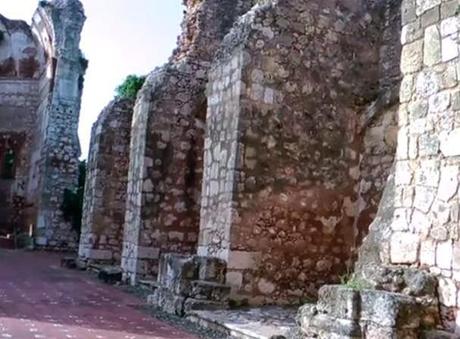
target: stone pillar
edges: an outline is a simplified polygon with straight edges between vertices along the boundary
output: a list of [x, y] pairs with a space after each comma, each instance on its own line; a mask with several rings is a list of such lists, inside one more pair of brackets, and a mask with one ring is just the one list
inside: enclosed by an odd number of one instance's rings
[[[271, 1], [252, 9], [225, 38], [209, 76], [201, 218], [198, 255], [220, 257], [228, 262], [227, 282], [232, 285], [235, 297], [249, 299], [254, 303], [287, 303], [298, 302], [307, 295], [314, 295], [318, 287], [330, 281], [338, 281], [350, 263], [356, 241], [358, 218], [363, 208], [369, 207], [370, 216], [377, 206], [363, 195], [358, 199], [361, 181], [385, 178], [393, 159], [394, 141], [386, 145], [388, 131], [394, 130], [394, 110], [384, 119], [374, 100], [380, 94], [379, 55], [380, 15], [373, 15], [364, 2], [350, 1], [338, 8], [329, 1]], [[364, 165], [361, 160], [366, 154], [373, 155], [383, 154]], [[369, 112], [379, 113], [371, 124], [364, 123]], [[373, 199], [380, 196], [383, 185], [373, 187]], [[361, 169], [371, 164], [375, 173], [367, 169], [363, 175]]]
[[253, 1], [215, 0], [203, 0], [201, 1], [185, 1], [187, 8], [183, 24], [183, 33], [179, 40], [179, 45], [168, 64], [150, 74], [138, 97], [134, 111], [128, 185], [128, 197], [122, 265], [124, 272], [124, 278], [134, 283], [140, 278], [154, 278], [158, 272], [158, 262], [161, 253], [173, 252], [183, 254], [195, 253], [199, 224], [200, 198], [202, 171], [202, 156], [206, 109], [205, 87], [210, 62], [220, 42], [238, 16], [249, 8]]
[[128, 99], [114, 99], [103, 111], [93, 126], [87, 166], [81, 238], [80, 239], [79, 255], [80, 259], [113, 264], [120, 264], [123, 239], [123, 230], [126, 202], [131, 126], [134, 102]]
[[457, 326], [453, 322], [460, 306], [457, 299], [460, 285], [459, 190], [460, 156], [460, 126], [458, 117], [460, 113], [460, 94], [459, 77], [460, 73], [459, 42], [460, 19], [458, 1], [430, 0], [426, 1], [404, 0], [402, 8], [402, 40], [403, 45], [401, 68], [404, 77], [401, 85], [400, 100], [398, 144], [394, 174], [389, 184], [387, 196], [382, 202], [378, 220], [371, 228], [371, 233], [362, 251], [363, 263], [366, 257], [372, 257], [377, 263], [425, 268], [439, 277], [439, 294], [443, 319], [446, 326], [451, 329], [460, 327], [460, 315], [457, 315]]
[[457, 1], [404, 1], [405, 13], [402, 40], [404, 44], [401, 67], [404, 77], [401, 90], [400, 126], [395, 174], [395, 212], [391, 227], [392, 233], [390, 240], [389, 257], [391, 264], [422, 265], [440, 277], [439, 293], [442, 304], [447, 308], [458, 309], [457, 296], [460, 285], [460, 254], [459, 221], [459, 194], [458, 189], [460, 169], [459, 155], [460, 129], [458, 118], [460, 111], [460, 91], [459, 80], [460, 74], [459, 41], [460, 19]]
[[78, 126], [81, 96], [83, 87], [83, 77], [86, 67], [86, 62], [79, 48], [80, 35], [85, 19], [83, 8], [79, 0], [55, 0], [48, 2], [41, 2], [33, 20], [33, 30], [43, 47], [47, 62], [47, 68], [43, 73], [40, 85], [41, 103], [39, 108], [40, 124], [36, 124], [40, 130], [39, 151], [35, 156], [35, 175], [39, 178], [36, 193], [38, 203], [37, 226], [35, 233], [37, 245], [53, 248], [77, 248], [77, 234], [69, 222], [64, 221], [61, 209], [65, 189], [72, 189], [76, 186], [78, 177], [78, 159], [80, 155], [80, 149], [78, 137]]

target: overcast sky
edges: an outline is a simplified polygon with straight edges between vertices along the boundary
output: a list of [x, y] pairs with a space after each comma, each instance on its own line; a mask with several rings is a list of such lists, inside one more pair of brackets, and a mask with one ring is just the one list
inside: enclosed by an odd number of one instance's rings
[[[176, 39], [180, 31], [180, 25], [183, 9], [181, 0], [81, 0], [85, 8], [87, 18], [82, 37], [81, 47], [85, 55], [89, 60], [89, 67], [86, 74], [80, 121], [80, 127], [79, 132], [83, 158], [87, 157], [91, 128], [98, 115], [103, 108], [114, 96], [114, 90], [128, 74], [145, 74], [166, 61], [176, 44]], [[0, 0], [0, 13], [11, 19], [21, 19], [30, 23], [33, 14], [37, 6], [38, 0]]]

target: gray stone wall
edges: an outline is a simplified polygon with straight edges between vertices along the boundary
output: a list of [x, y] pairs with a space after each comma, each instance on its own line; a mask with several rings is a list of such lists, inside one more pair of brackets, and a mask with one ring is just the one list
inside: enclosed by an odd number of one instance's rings
[[402, 7], [402, 29], [401, 40], [403, 44], [401, 63], [403, 78], [400, 94], [399, 123], [397, 158], [392, 183], [382, 204], [378, 221], [371, 226], [371, 233], [363, 248], [362, 257], [372, 257], [377, 263], [423, 267], [439, 277], [439, 294], [443, 319], [446, 326], [452, 329], [456, 327], [455, 322], [458, 307], [459, 267], [457, 261], [459, 244], [458, 229], [458, 186], [459, 164], [457, 159], [459, 138], [457, 116], [459, 112], [459, 37], [460, 21], [457, 1], [420, 1], [404, 0]]
[[304, 2], [286, 0], [270, 2], [257, 6], [244, 16], [225, 39], [210, 72], [201, 218], [198, 255], [217, 256], [228, 262], [227, 282], [232, 285], [235, 297], [251, 299], [253, 303], [277, 302], [284, 303], [297, 302], [307, 295], [315, 295], [318, 287], [328, 282], [337, 281], [351, 264], [360, 235], [366, 234], [369, 221], [375, 214], [385, 180], [393, 161], [395, 146], [395, 99], [389, 94], [398, 84], [398, 71], [388, 75], [384, 82], [380, 79], [385, 67], [394, 70], [394, 64], [384, 65], [381, 48], [395, 40], [395, 34], [390, 31], [390, 25], [397, 15], [383, 12], [390, 9], [385, 2], [369, 5], [364, 2], [349, 2], [338, 6], [318, 1]]
[[84, 200], [82, 227], [79, 248], [79, 257], [83, 260], [113, 264], [120, 264], [123, 239], [123, 229], [126, 204], [131, 126], [134, 104], [133, 100], [127, 99], [114, 99], [102, 112], [93, 126], [87, 166]]

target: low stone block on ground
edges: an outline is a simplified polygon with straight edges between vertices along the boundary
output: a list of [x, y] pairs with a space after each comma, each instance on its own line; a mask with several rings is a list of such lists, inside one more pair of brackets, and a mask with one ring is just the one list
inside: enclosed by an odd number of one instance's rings
[[273, 306], [266, 306], [268, 307], [221, 310], [214, 310], [192, 311], [187, 317], [187, 319], [208, 329], [221, 331], [232, 338], [246, 339], [292, 338], [291, 334], [294, 334], [296, 329], [295, 317], [297, 308], [293, 307], [286, 308]]

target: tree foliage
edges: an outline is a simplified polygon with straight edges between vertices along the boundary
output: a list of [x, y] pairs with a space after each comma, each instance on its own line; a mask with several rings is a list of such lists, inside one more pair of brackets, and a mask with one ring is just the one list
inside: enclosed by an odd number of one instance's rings
[[117, 87], [116, 92], [118, 97], [125, 99], [136, 99], [137, 94], [142, 87], [146, 79], [146, 76], [129, 75], [120, 86]]

